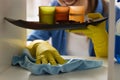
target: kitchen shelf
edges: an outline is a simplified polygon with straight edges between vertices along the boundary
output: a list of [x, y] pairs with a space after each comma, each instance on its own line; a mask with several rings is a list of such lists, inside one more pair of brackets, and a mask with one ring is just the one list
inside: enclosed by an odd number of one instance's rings
[[7, 18], [5, 17], [4, 19], [13, 24], [19, 27], [26, 28], [27, 29], [31, 29], [44, 30], [48, 30], [63, 29], [83, 29], [87, 28], [88, 25], [96, 25], [102, 22], [107, 20], [109, 18], [106, 17], [95, 20], [93, 20], [89, 22], [83, 22], [83, 23], [72, 21], [65, 21], [67, 22], [63, 21], [55, 24], [45, 24], [37, 22], [31, 21], [27, 21], [19, 19], [21, 20], [10, 19], [12, 18]]

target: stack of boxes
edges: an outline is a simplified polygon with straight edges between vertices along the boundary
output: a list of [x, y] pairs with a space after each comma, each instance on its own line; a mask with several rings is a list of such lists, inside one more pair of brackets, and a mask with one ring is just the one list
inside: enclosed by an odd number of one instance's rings
[[40, 23], [50, 24], [54, 24], [59, 21], [67, 21], [71, 20], [82, 23], [83, 21], [84, 23], [84, 19], [85, 11], [84, 6], [39, 6], [39, 19]]

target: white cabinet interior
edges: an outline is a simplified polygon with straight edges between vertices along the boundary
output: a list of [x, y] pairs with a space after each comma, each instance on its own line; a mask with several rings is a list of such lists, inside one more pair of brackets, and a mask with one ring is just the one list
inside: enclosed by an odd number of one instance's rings
[[[7, 72], [7, 75], [12, 74], [12, 76], [10, 77], [14, 77], [15, 73], [11, 71], [15, 71], [17, 68], [11, 68], [9, 69], [11, 62], [11, 58], [14, 54], [19, 53], [20, 53], [22, 48], [24, 48], [26, 39], [26, 30], [22, 28], [17, 27], [3, 20], [4, 17], [19, 18], [26, 19], [26, 14], [27, 10], [26, 9], [27, 3], [25, 3], [29, 0], [0, 0], [0, 74], [0, 80], [3, 80], [2, 76], [4, 76], [4, 78]], [[115, 65], [114, 64], [114, 35], [115, 27], [112, 26], [115, 26], [115, 11], [114, 7], [115, 3], [115, 0], [110, 0], [109, 13], [109, 44], [109, 50], [108, 61], [109, 65], [108, 70], [108, 80], [119, 80], [120, 78], [118, 74], [120, 73], [119, 68], [120, 70], [120, 68], [119, 64]], [[21, 72], [17, 72], [22, 75], [20, 75], [18, 76], [24, 77], [26, 74], [26, 76], [30, 76], [27, 74], [31, 74], [29, 72], [25, 72], [25, 71], [22, 73], [23, 70], [19, 71]], [[5, 77], [4, 80], [12, 80], [13, 78], [10, 78], [12, 79]], [[31, 75], [30, 79], [31, 78], [30, 80], [35, 79], [35, 75], [33, 78]], [[27, 78], [20, 78], [22, 79], [21, 80], [25, 80]], [[43, 79], [46, 77], [38, 77]], [[19, 78], [15, 80], [20, 80]], [[73, 78], [71, 76], [71, 78], [70, 80]], [[24, 76], [22, 74], [24, 73]], [[58, 78], [60, 77], [59, 75]], [[14, 70], [12, 69], [16, 69]], [[73, 80], [75, 80], [74, 78]], [[92, 80], [91, 78], [90, 80]], [[10, 70], [7, 70], [8, 69]]]
[[[0, 73], [4, 71], [10, 67], [11, 65], [11, 59], [13, 55], [20, 53], [22, 49], [25, 45], [26, 35], [26, 30], [22, 28], [17, 27], [5, 21], [4, 18], [5, 17], [21, 18], [26, 19], [26, 0], [0, 0]], [[1, 78], [0, 80], [2, 80]]]
[[110, 0], [109, 9], [109, 39], [108, 43], [109, 41], [108, 51], [109, 55], [108, 56], [108, 67], [109, 65], [108, 70], [108, 80], [114, 80], [114, 70], [113, 72], [114, 64], [114, 47], [115, 35], [114, 37], [115, 31], [115, 8], [114, 10], [115, 6], [114, 8], [115, 2], [115, 0]]

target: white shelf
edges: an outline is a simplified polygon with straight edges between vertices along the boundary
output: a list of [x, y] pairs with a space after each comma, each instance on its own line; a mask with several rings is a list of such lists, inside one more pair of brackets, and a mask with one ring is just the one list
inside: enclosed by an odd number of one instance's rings
[[[100, 68], [92, 70], [80, 71], [80, 72], [78, 71], [64, 74], [51, 76], [50, 75], [46, 76], [31, 76], [31, 74], [29, 71], [23, 70], [23, 69], [10, 66], [11, 64], [11, 62], [10, 61], [12, 56], [17, 53], [20, 53], [21, 49], [23, 48], [25, 44], [26, 30], [21, 28], [18, 28], [8, 23], [6, 24], [3, 20], [4, 17], [10, 17], [26, 19], [26, 6], [27, 8], [26, 0], [0, 0], [0, 39], [1, 37], [0, 42], [0, 80], [40, 80], [49, 80], [47, 79], [54, 80], [60, 80], [58, 79], [67, 80], [81, 80], [79, 79], [86, 80], [120, 80], [120, 75], [119, 77], [120, 71], [120, 64], [115, 64], [114, 66], [114, 44], [115, 38], [114, 34], [115, 28], [115, 11], [114, 7], [115, 3], [115, 0], [110, 0], [109, 13], [109, 56], [108, 61], [109, 67], [104, 66]], [[6, 4], [3, 4], [4, 3]]]
[[115, 29], [115, 6], [114, 8], [115, 4], [115, 0], [110, 0], [109, 7], [109, 39], [108, 43], [109, 41], [108, 46], [108, 54], [109, 52], [108, 59], [108, 66], [109, 64], [108, 71], [108, 80], [114, 80], [114, 70], [113, 72], [114, 64], [114, 47], [115, 35], [114, 37]]

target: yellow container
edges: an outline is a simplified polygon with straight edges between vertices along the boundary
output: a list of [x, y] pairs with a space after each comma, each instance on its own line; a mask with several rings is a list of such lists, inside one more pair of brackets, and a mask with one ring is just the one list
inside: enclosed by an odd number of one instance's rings
[[68, 6], [70, 7], [69, 14], [69, 20], [77, 21], [78, 22], [82, 22], [80, 23], [84, 22], [85, 9], [84, 6]]
[[39, 22], [47, 24], [54, 24], [55, 22], [55, 15], [54, 17], [55, 13], [55, 7], [53, 6], [39, 6]]

